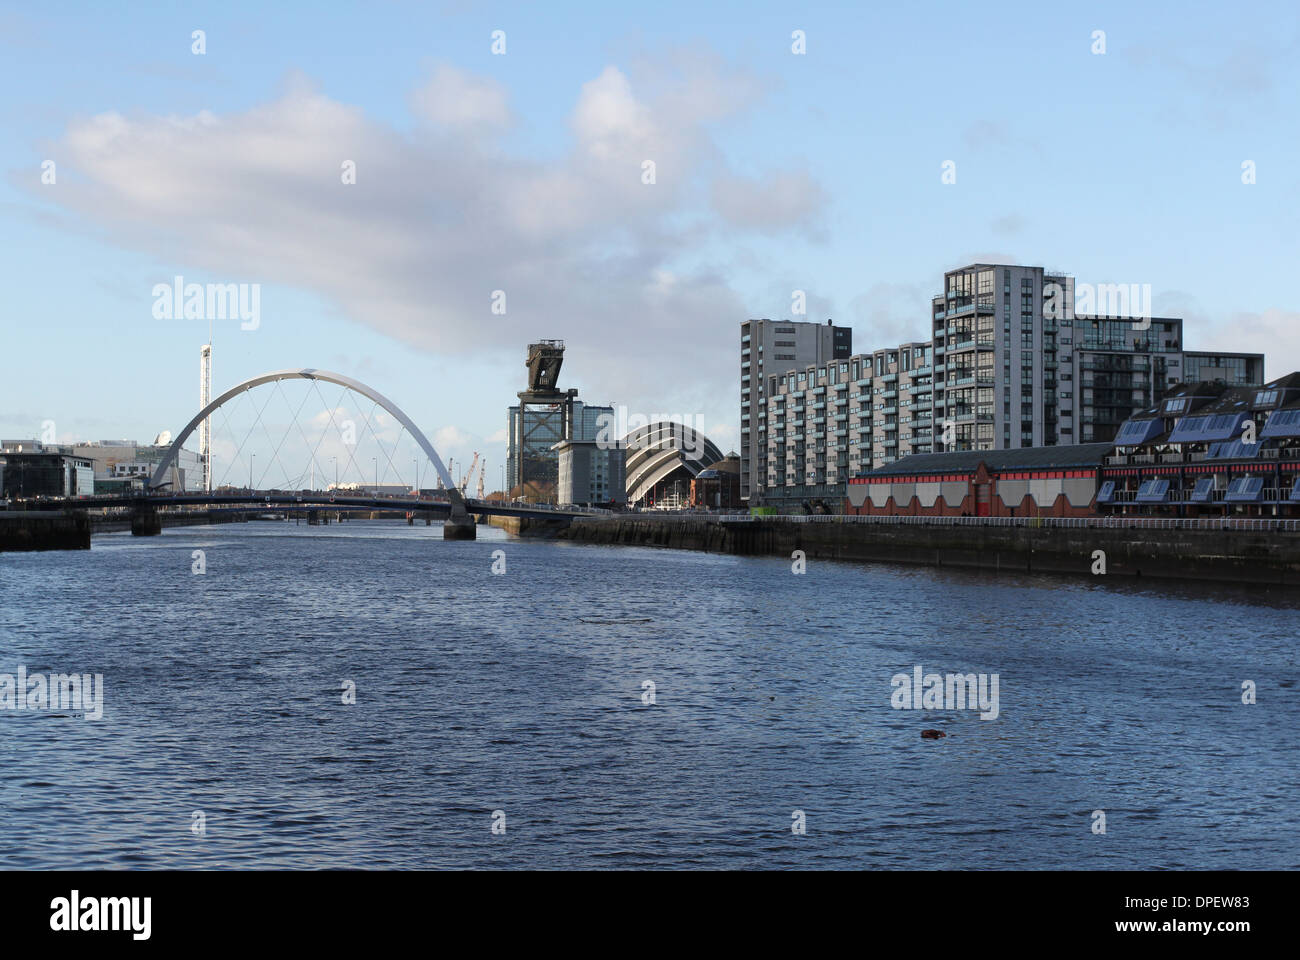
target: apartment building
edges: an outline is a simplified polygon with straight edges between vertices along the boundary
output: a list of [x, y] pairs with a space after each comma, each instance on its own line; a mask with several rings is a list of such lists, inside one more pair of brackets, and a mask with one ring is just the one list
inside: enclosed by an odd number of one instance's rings
[[1264, 383], [1264, 354], [1237, 353], [1229, 354], [1202, 352], [1183, 352], [1183, 383], [1221, 380], [1228, 386], [1258, 386]]
[[792, 504], [842, 496], [847, 478], [914, 453], [1012, 449], [1111, 441], [1128, 416], [1157, 402], [1172, 385], [1191, 379], [1221, 379], [1240, 387], [1263, 383], [1264, 355], [1184, 352], [1182, 319], [1150, 317], [1138, 294], [1124, 289], [1118, 305], [1134, 312], [1114, 315], [1115, 297], [1092, 296], [1103, 288], [1091, 288], [1080, 302], [1102, 308], [1104, 312], [1076, 314], [1076, 279], [1038, 267], [1003, 264], [974, 264], [944, 273], [943, 293], [932, 299], [930, 339], [853, 355], [809, 356], [792, 364], [769, 347], [761, 376], [742, 366], [742, 398], [752, 393], [758, 409], [750, 435], [745, 433], [750, 408], [742, 403], [742, 441], [754, 467], [742, 492], [750, 501]]
[[1077, 442], [1074, 432], [1073, 333], [1074, 278], [1046, 271], [1042, 268], [1014, 265], [975, 264], [945, 273], [943, 293], [932, 300], [935, 420], [943, 426], [935, 437], [933, 451], [1006, 449]]
[[927, 342], [914, 342], [770, 376], [765, 389], [766, 472], [757, 488], [766, 504], [841, 497], [847, 479], [861, 470], [870, 469], [876, 459], [889, 460], [931, 448], [933, 424], [932, 381], [932, 345]]
[[834, 360], [847, 359], [852, 351], [852, 329], [836, 325], [829, 319], [825, 324], [803, 321], [774, 321], [770, 319], [752, 319], [741, 323], [740, 360], [741, 427], [740, 474], [741, 498], [748, 499], [762, 485], [767, 473], [766, 401], [768, 372], [785, 372], [806, 364], [824, 365]]

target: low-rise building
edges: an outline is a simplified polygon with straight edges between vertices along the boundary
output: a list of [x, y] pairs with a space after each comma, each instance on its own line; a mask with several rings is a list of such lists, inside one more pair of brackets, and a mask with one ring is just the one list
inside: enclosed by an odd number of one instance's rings
[[1222, 380], [1180, 385], [1156, 404], [1131, 416], [1122, 426], [1101, 471], [1097, 502], [1102, 512], [1172, 516], [1231, 515], [1256, 516], [1294, 516], [1300, 510], [1300, 375], [1295, 372], [1256, 387], [1230, 386]]
[[1131, 415], [1122, 423], [1113, 442], [994, 451], [967, 451], [914, 455], [849, 479], [844, 512], [864, 514], [951, 516], [1082, 517], [1104, 515], [1179, 517], [1300, 517], [1300, 371], [1258, 386], [1234, 386], [1219, 380], [1175, 385], [1155, 404]]
[[144, 494], [148, 477], [135, 476], [112, 476], [107, 478], [95, 477], [94, 482], [94, 494], [99, 495], [121, 495]]
[[61, 453], [54, 450], [7, 450], [0, 453], [0, 498], [15, 499], [42, 497], [66, 497], [89, 496], [95, 494], [92, 462], [84, 458]]
[[[105, 480], [127, 476], [143, 476], [147, 481], [170, 448], [169, 435], [164, 433], [152, 444], [142, 444], [128, 440], [108, 440], [68, 443], [44, 443], [34, 440], [0, 440], [0, 451], [42, 451], [66, 454], [91, 461], [94, 480]], [[166, 480], [175, 491], [200, 492], [203, 488], [202, 458], [196, 453], [182, 448], [169, 470]]]
[[710, 509], [736, 509], [743, 505], [740, 496], [740, 462], [738, 453], [731, 454], [698, 473], [691, 482], [690, 500], [692, 506]]
[[844, 511], [853, 514], [897, 516], [1066, 517], [1093, 516], [1100, 466], [1112, 447], [1104, 443], [1003, 450], [916, 454], [878, 468], [849, 481]]

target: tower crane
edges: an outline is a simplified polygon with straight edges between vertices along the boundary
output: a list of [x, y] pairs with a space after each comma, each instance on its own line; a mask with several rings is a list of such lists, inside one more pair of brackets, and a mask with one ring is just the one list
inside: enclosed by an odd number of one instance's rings
[[485, 491], [484, 492], [485, 477], [486, 461], [484, 458], [484, 462], [480, 465], [480, 469], [477, 487], [477, 499], [481, 501], [484, 499]]

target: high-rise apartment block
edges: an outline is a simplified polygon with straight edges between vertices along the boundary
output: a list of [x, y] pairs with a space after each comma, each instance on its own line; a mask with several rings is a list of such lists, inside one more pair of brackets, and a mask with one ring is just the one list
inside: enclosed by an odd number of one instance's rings
[[[1223, 379], [1233, 385], [1259, 385], [1265, 375], [1263, 354], [1215, 354], [1183, 351], [1183, 320], [1150, 317], [1149, 296], [1130, 284], [1086, 288], [1077, 299], [1075, 278], [1038, 267], [1003, 264], [974, 264], [945, 273], [943, 293], [932, 299], [930, 338], [864, 353], [837, 352], [839, 343], [852, 344], [848, 329], [840, 342], [814, 336], [819, 325], [749, 321], [742, 324], [742, 496], [753, 502], [801, 501], [842, 495], [848, 477], [912, 454], [960, 450], [994, 450], [1109, 441], [1132, 412], [1154, 404], [1172, 384], [1195, 379]], [[1089, 310], [1075, 314], [1076, 302]]]
[[769, 374], [783, 373], [804, 364], [816, 365], [848, 357], [852, 351], [852, 328], [836, 326], [829, 320], [824, 324], [802, 321], [778, 321], [759, 319], [741, 323], [741, 422], [740, 481], [742, 498], [749, 498], [751, 487], [761, 487], [767, 473], [765, 425]]

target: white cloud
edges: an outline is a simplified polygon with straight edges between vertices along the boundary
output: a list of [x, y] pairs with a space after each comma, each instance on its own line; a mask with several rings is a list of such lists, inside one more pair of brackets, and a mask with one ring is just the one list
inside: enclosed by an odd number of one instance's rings
[[825, 205], [825, 194], [807, 171], [785, 171], [754, 179], [735, 176], [721, 177], [714, 181], [712, 189], [713, 208], [731, 224], [746, 229], [773, 232], [809, 225], [820, 215]]
[[1228, 319], [1217, 324], [1199, 327], [1195, 338], [1186, 337], [1189, 346], [1198, 351], [1252, 352], [1252, 348], [1245, 345], [1267, 344], [1265, 348], [1253, 348], [1265, 354], [1265, 377], [1270, 380], [1300, 370], [1300, 312], [1272, 308], [1260, 313], [1240, 311], [1232, 314]]
[[471, 443], [471, 436], [454, 425], [450, 425], [439, 428], [431, 441], [436, 449], [441, 450], [455, 450], [465, 448]]
[[1155, 294], [1153, 311], [1156, 316], [1182, 318], [1184, 330], [1183, 348], [1201, 352], [1260, 352], [1265, 354], [1265, 377], [1272, 380], [1300, 369], [1300, 312], [1271, 308], [1261, 312], [1233, 311], [1224, 318], [1214, 316], [1204, 307], [1196, 296], [1186, 291], [1171, 289]]
[[929, 305], [932, 289], [925, 284], [874, 283], [869, 289], [853, 298], [848, 305], [855, 326], [853, 350], [862, 352], [927, 338]]
[[459, 132], [483, 132], [505, 128], [512, 120], [505, 90], [493, 80], [476, 78], [447, 64], [439, 64], [426, 84], [416, 90], [412, 97], [412, 108], [417, 117], [427, 123]]
[[[542, 336], [567, 339], [566, 373], [581, 380], [589, 398], [730, 415], [735, 404], [734, 353], [737, 326], [748, 314], [718, 268], [691, 259], [701, 242], [722, 236], [740, 257], [750, 233], [803, 228], [822, 202], [821, 190], [807, 173], [780, 173], [739, 181], [726, 170], [708, 127], [750, 104], [761, 90], [753, 78], [698, 53], [682, 52], [626, 73], [611, 65], [577, 91], [569, 123], [570, 149], [556, 160], [508, 155], [498, 138], [512, 115], [497, 83], [441, 65], [411, 99], [422, 125], [409, 137], [293, 77], [282, 96], [241, 113], [182, 117], [109, 113], [70, 122], [58, 146], [61, 163], [72, 170], [54, 198], [119, 243], [225, 282], [280, 283], [322, 294], [351, 318], [408, 344], [443, 356], [491, 352], [520, 356], [525, 344]], [[710, 182], [722, 198], [722, 217], [698, 205]], [[496, 289], [507, 293], [507, 314], [490, 312]], [[356, 165], [356, 184], [343, 185], [340, 174], [345, 160]], [[658, 165], [655, 185], [642, 183], [642, 161]], [[757, 190], [768, 206], [743, 209]]]

